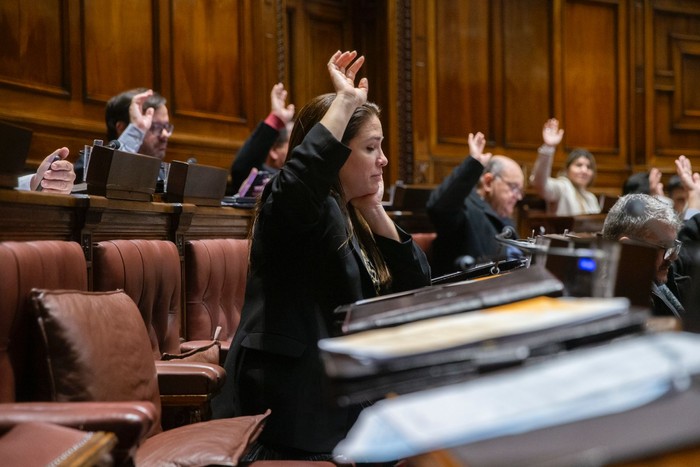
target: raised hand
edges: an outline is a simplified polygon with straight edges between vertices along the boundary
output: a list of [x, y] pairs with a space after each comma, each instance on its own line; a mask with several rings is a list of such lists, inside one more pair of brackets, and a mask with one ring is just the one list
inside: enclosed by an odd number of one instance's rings
[[559, 123], [557, 119], [551, 118], [544, 123], [542, 134], [544, 143], [549, 146], [557, 146], [561, 142], [563, 138], [564, 130], [559, 128]]
[[368, 79], [363, 77], [355, 88], [355, 80], [357, 73], [360, 69], [365, 61], [364, 56], [360, 56], [356, 61], [357, 51], [347, 51], [345, 52], [337, 51], [331, 58], [327, 65], [332, 82], [337, 95], [354, 100], [356, 107], [366, 103], [368, 91]]
[[650, 195], [657, 196], [664, 196], [663, 185], [661, 181], [662, 174], [660, 170], [656, 168], [651, 168], [649, 174], [648, 181], [649, 179], [649, 185]]
[[688, 192], [688, 208], [700, 209], [700, 174], [696, 172], [693, 172], [690, 160], [682, 154], [675, 162], [677, 172], [682, 184]]
[[472, 157], [478, 160], [481, 164], [485, 166], [493, 154], [489, 153], [483, 153], [486, 143], [486, 139], [482, 132], [478, 132], [475, 135], [469, 132], [468, 138], [469, 152]]
[[286, 124], [292, 121], [296, 107], [292, 104], [286, 105], [286, 101], [288, 94], [281, 82], [273, 86], [270, 97], [271, 99], [271, 112]]
[[153, 90], [148, 90], [133, 97], [129, 107], [130, 122], [140, 129], [144, 133], [150, 129], [155, 109], [151, 108], [147, 109], [144, 113], [143, 108], [144, 102], [153, 94]]

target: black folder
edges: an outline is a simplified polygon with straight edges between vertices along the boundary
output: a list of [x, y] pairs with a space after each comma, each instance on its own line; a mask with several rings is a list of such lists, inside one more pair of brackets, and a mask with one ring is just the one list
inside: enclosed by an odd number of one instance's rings
[[418, 320], [496, 306], [543, 295], [558, 296], [562, 294], [564, 287], [561, 281], [543, 267], [536, 266], [528, 268], [523, 268], [478, 280], [464, 281], [451, 284], [433, 285], [407, 292], [399, 293], [361, 301], [338, 307], [335, 311], [338, 320], [342, 322], [342, 332], [351, 333], [378, 328], [397, 325]]
[[[403, 394], [467, 380], [488, 372], [537, 362], [562, 352], [583, 346], [604, 343], [616, 338], [644, 333], [648, 310], [629, 306], [629, 301], [623, 298], [608, 300], [605, 311], [592, 316], [583, 316], [541, 328], [506, 334], [475, 341], [466, 339], [464, 344], [431, 351], [397, 355], [386, 354], [382, 356], [363, 351], [361, 344], [355, 349], [338, 350], [337, 346], [328, 344], [335, 339], [320, 340], [319, 346], [326, 373], [332, 382], [335, 401], [340, 405], [349, 405], [382, 398], [389, 394]], [[387, 334], [397, 331], [393, 340], [406, 338], [401, 326], [388, 330]], [[561, 302], [564, 310], [569, 302], [573, 310], [577, 299]], [[365, 333], [348, 336], [342, 339], [352, 338], [378, 332], [373, 330]], [[425, 332], [435, 332], [435, 328], [428, 327]], [[387, 340], [393, 339], [388, 335]]]
[[478, 263], [467, 269], [446, 274], [441, 276], [435, 277], [431, 279], [431, 285], [441, 285], [453, 283], [496, 275], [509, 271], [527, 267], [529, 262], [528, 258], [519, 258], [517, 259], [509, 259], [497, 261], [489, 261], [482, 263]]

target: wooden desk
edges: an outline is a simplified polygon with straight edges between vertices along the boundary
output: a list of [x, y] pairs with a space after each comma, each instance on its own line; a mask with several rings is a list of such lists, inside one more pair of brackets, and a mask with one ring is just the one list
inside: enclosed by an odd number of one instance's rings
[[0, 241], [62, 240], [79, 242], [85, 213], [88, 203], [87, 195], [68, 196], [27, 191], [21, 191], [10, 189], [0, 189]]
[[0, 190], [0, 241], [57, 240], [77, 241], [89, 252], [91, 242], [114, 239], [159, 239], [176, 241], [178, 235], [190, 238], [246, 238], [254, 211], [224, 207], [203, 207], [190, 204], [117, 200], [91, 195], [58, 195], [8, 189]]

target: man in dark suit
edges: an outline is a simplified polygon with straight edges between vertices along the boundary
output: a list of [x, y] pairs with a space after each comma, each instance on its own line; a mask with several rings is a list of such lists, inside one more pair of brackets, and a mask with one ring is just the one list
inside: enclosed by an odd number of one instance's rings
[[512, 257], [518, 253], [507, 249], [495, 239], [495, 235], [501, 233], [505, 227], [509, 226], [516, 230], [511, 217], [517, 202], [522, 199], [524, 180], [522, 169], [514, 160], [501, 155], [493, 156], [489, 153], [483, 153], [486, 138], [479, 131], [476, 135], [469, 133], [469, 143], [470, 155], [431, 193], [427, 205], [427, 211], [436, 229], [437, 235], [433, 245], [433, 277], [453, 272], [459, 269], [458, 263], [461, 258], [470, 257], [475, 261]]

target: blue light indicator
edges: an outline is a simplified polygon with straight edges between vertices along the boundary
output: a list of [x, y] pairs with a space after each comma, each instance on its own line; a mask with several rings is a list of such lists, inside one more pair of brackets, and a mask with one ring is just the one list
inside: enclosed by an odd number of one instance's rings
[[587, 272], [591, 272], [595, 271], [597, 266], [595, 260], [591, 258], [580, 258], [578, 261], [578, 266], [579, 270], [585, 271]]

